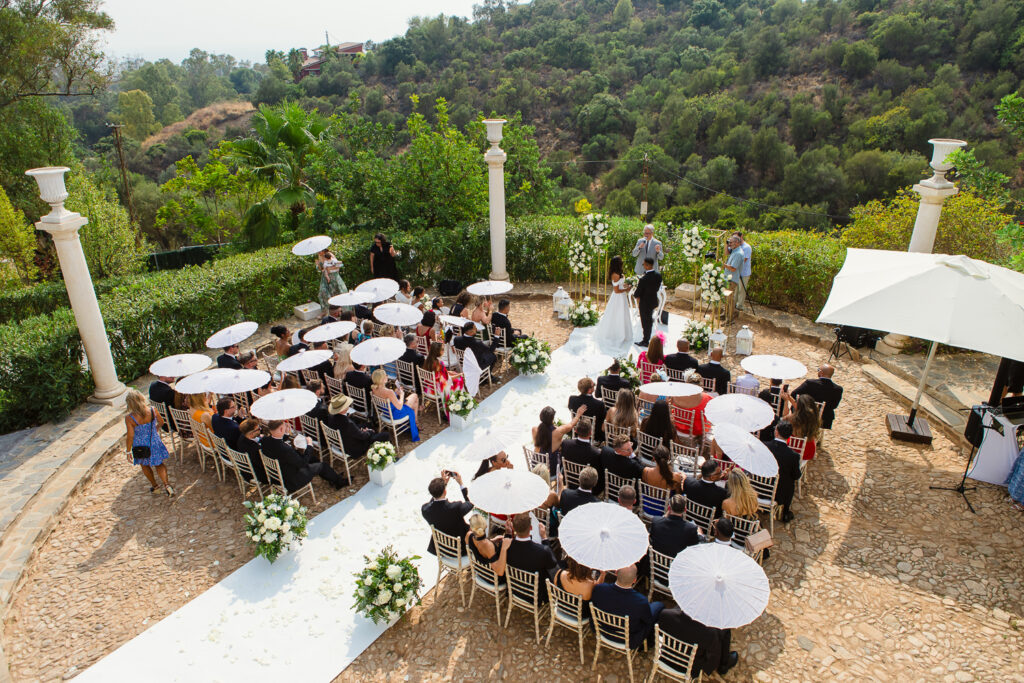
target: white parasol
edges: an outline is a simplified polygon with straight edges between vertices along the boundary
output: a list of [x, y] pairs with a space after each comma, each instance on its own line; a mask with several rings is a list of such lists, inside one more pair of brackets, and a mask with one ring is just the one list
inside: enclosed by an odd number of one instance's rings
[[[447, 315], [443, 315], [438, 318], [442, 324], [456, 328], [457, 330], [461, 330], [466, 323], [472, 322], [469, 319], [457, 316]], [[485, 325], [473, 322], [478, 330], [483, 330]]]
[[752, 474], [765, 477], [772, 477], [777, 475], [779, 471], [777, 462], [769, 448], [751, 433], [736, 425], [725, 423], [713, 425], [713, 437], [715, 441], [725, 454], [742, 469]]
[[721, 395], [710, 400], [705, 407], [704, 412], [705, 418], [710, 422], [716, 425], [726, 423], [735, 425], [749, 432], [762, 429], [773, 422], [775, 415], [774, 408], [766, 402], [758, 398], [745, 394], [734, 394]]
[[208, 356], [201, 354], [178, 354], [165, 357], [154, 362], [149, 369], [151, 373], [159, 377], [183, 377], [204, 370], [210, 366], [212, 361]]
[[493, 296], [503, 294], [512, 290], [513, 286], [511, 282], [491, 280], [470, 284], [466, 289], [468, 293], [478, 296]]
[[571, 356], [562, 362], [553, 364], [553, 370], [559, 374], [574, 377], [588, 377], [604, 371], [614, 362], [614, 358], [608, 354], [600, 353], [589, 353], [575, 354], [570, 350]]
[[675, 397], [682, 397], [696, 395], [702, 393], [702, 387], [698, 385], [687, 382], [652, 382], [640, 386], [640, 392], [656, 396]]
[[250, 415], [265, 420], [286, 420], [304, 415], [314, 408], [317, 402], [316, 394], [304, 389], [287, 389], [271, 393], [256, 400], [250, 407]]
[[807, 369], [804, 364], [794, 359], [777, 355], [754, 355], [744, 358], [740, 363], [742, 368], [754, 375], [775, 379], [786, 380], [802, 378], [807, 374]]
[[475, 440], [463, 449], [460, 456], [468, 461], [474, 461], [477, 465], [482, 459], [491, 457], [501, 451], [511, 453], [521, 450], [521, 445], [523, 438], [523, 427], [502, 423], [497, 425], [491, 424], [482, 432], [474, 431]]
[[329, 236], [321, 235], [304, 239], [291, 247], [292, 254], [303, 256], [313, 255], [330, 247], [332, 240]]
[[227, 373], [219, 374], [213, 382], [211, 391], [222, 395], [249, 392], [264, 386], [271, 381], [271, 375], [267, 372], [255, 369], [226, 369]]
[[353, 321], [337, 321], [321, 325], [307, 332], [303, 337], [304, 341], [313, 343], [318, 342], [326, 342], [341, 337], [350, 333], [357, 327]]
[[616, 570], [637, 562], [647, 553], [649, 542], [647, 529], [638, 516], [616, 504], [599, 502], [585, 504], [573, 509], [562, 520], [559, 526], [559, 541], [566, 554], [585, 566], [597, 570]]
[[462, 365], [462, 369], [466, 391], [475, 398], [479, 393], [479, 389], [482, 370], [477, 360], [474, 352], [470, 349], [466, 349], [463, 354]]
[[546, 500], [550, 490], [548, 483], [538, 476], [528, 471], [502, 468], [482, 475], [469, 484], [469, 497], [475, 506], [489, 513], [507, 515], [528, 511], [538, 507]]
[[354, 347], [351, 352], [350, 357], [353, 362], [366, 366], [372, 366], [381, 365], [395, 361], [405, 353], [406, 347], [402, 340], [392, 337], [381, 337], [379, 338], [372, 338], [362, 342]]
[[333, 352], [326, 349], [320, 350], [309, 350], [298, 353], [279, 362], [276, 368], [282, 372], [296, 372], [304, 369], [308, 369], [320, 364], [332, 358]]
[[219, 376], [231, 371], [226, 368], [213, 368], [192, 374], [177, 381], [175, 385], [175, 392], [186, 395], [210, 393], [216, 393], [213, 387]]
[[364, 304], [373, 301], [373, 293], [365, 291], [351, 291], [333, 296], [328, 299], [328, 304], [332, 306], [354, 306], [360, 304]]
[[380, 322], [401, 327], [405, 327], [419, 323], [422, 320], [423, 314], [420, 310], [413, 306], [401, 303], [389, 303], [381, 305], [374, 309], [373, 314]]
[[384, 301], [394, 296], [399, 290], [399, 286], [397, 282], [388, 278], [378, 278], [363, 282], [354, 289], [358, 292], [366, 292], [373, 295], [372, 302], [377, 302]]
[[754, 559], [737, 549], [723, 544], [711, 543], [692, 546], [681, 551], [671, 564], [668, 577], [670, 590], [680, 609], [693, 619], [713, 628], [723, 629], [740, 627], [750, 623], [763, 613], [769, 602], [770, 588], [767, 576]]
[[235, 324], [218, 331], [207, 339], [206, 344], [208, 348], [221, 349], [235, 345], [252, 336], [258, 330], [258, 323], [249, 321]]

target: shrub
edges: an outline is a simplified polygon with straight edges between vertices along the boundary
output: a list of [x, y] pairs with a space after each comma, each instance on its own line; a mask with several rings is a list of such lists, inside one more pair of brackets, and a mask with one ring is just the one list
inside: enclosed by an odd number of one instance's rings
[[766, 233], [749, 233], [746, 238], [752, 246], [752, 272], [749, 295], [755, 302], [801, 314], [812, 319], [816, 318], [828, 297], [834, 279], [845, 259], [846, 248], [836, 237], [798, 231], [779, 231]]

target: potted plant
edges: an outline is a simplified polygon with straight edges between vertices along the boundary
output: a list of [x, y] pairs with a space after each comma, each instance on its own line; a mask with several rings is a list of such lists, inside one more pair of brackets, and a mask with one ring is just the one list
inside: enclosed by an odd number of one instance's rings
[[389, 441], [373, 443], [367, 451], [366, 459], [370, 481], [379, 486], [383, 486], [395, 479], [395, 463], [397, 459], [397, 452], [395, 446]]
[[370, 619], [375, 623], [392, 622], [398, 619], [411, 605], [419, 603], [418, 592], [423, 585], [418, 570], [412, 561], [421, 559], [417, 556], [400, 558], [391, 546], [387, 546], [375, 557], [364, 556], [367, 563], [363, 569], [355, 574], [356, 584], [354, 609], [360, 614]]
[[450, 393], [447, 403], [447, 407], [449, 411], [449, 418], [451, 427], [458, 431], [462, 431], [470, 424], [473, 411], [478, 403], [465, 389], [458, 389]]
[[569, 314], [569, 321], [576, 327], [587, 327], [596, 325], [600, 318], [600, 315], [590, 296], [587, 296], [571, 308]]
[[307, 508], [288, 496], [273, 493], [258, 502], [245, 501], [243, 504], [248, 510], [244, 518], [246, 536], [254, 546], [256, 556], [262, 556], [272, 563], [294, 543], [300, 542], [307, 534]]

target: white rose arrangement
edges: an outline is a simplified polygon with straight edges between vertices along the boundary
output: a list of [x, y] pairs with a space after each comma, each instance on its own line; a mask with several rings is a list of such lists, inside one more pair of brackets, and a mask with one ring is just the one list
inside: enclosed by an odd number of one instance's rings
[[569, 245], [569, 263], [570, 269], [573, 274], [580, 274], [588, 272], [591, 266], [591, 256], [585, 244], [579, 241], [575, 241]]
[[640, 385], [640, 375], [636, 363], [626, 356], [618, 359], [620, 368], [619, 375], [630, 382], [631, 387], [636, 390]]
[[449, 411], [461, 417], [467, 417], [479, 403], [463, 388], [452, 391], [447, 401], [447, 406]]
[[366, 460], [368, 468], [372, 470], [382, 470], [394, 463], [397, 459], [397, 453], [394, 444], [388, 440], [383, 442], [376, 442], [371, 445], [366, 454]]
[[265, 557], [271, 563], [294, 543], [301, 541], [307, 534], [307, 508], [300, 505], [290, 497], [274, 493], [257, 502], [245, 501], [243, 504], [248, 510], [244, 518], [246, 536], [253, 545], [256, 555]]
[[584, 299], [577, 303], [570, 309], [569, 316], [569, 320], [575, 327], [587, 327], [596, 325], [599, 320], [600, 315], [591, 297], [587, 296]]
[[693, 351], [699, 351], [708, 348], [711, 331], [711, 327], [708, 323], [701, 321], [688, 321], [683, 328], [683, 336], [688, 340]]
[[509, 356], [509, 364], [521, 374], [542, 374], [551, 361], [551, 353], [550, 346], [547, 342], [531, 338], [525, 338], [516, 342]]
[[585, 239], [592, 252], [602, 252], [606, 250], [608, 245], [608, 227], [607, 216], [603, 214], [587, 214], [584, 218], [584, 231]]
[[704, 226], [699, 222], [694, 221], [685, 225], [679, 233], [679, 238], [680, 248], [684, 258], [688, 263], [703, 258], [706, 241], [702, 233]]
[[705, 263], [701, 269], [699, 281], [702, 301], [707, 304], [719, 304], [729, 290], [731, 282], [723, 267], [716, 263]]
[[356, 582], [356, 589], [353, 596], [357, 602], [352, 606], [357, 612], [377, 623], [389, 621], [399, 616], [412, 606], [420, 601], [418, 594], [423, 585], [417, 568], [413, 563], [419, 556], [400, 558], [390, 545], [374, 558], [363, 556], [367, 563], [363, 570], [355, 574]]

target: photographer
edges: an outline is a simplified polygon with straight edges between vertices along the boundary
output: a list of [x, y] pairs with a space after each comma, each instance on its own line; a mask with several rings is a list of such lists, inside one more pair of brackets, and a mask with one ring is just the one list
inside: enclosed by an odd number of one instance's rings
[[[468, 498], [468, 490], [463, 484], [462, 476], [455, 472], [443, 470], [440, 477], [432, 479], [428, 486], [428, 491], [433, 499], [421, 507], [421, 512], [425, 520], [433, 527], [446, 534], [460, 538], [464, 538], [470, 529], [464, 518], [474, 507]], [[460, 487], [464, 502], [452, 502], [447, 500], [446, 493], [448, 483], [451, 479], [455, 479]], [[435, 545], [432, 536], [428, 548], [428, 552], [436, 555]]]
[[746, 296], [746, 292], [741, 277], [744, 259], [744, 253], [740, 245], [740, 238], [732, 234], [727, 241], [727, 248], [728, 256], [724, 265], [725, 270], [730, 279], [733, 284], [734, 300], [734, 305], [737, 310], [743, 310]]

